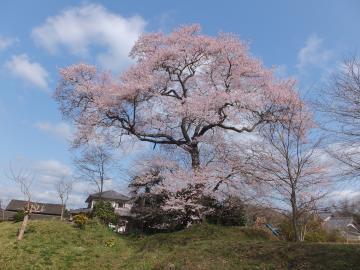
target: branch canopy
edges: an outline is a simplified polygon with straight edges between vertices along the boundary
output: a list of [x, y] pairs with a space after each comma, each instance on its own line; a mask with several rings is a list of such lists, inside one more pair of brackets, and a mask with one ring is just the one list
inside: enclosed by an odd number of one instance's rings
[[213, 129], [242, 133], [254, 131], [257, 127], [272, 121], [278, 121], [290, 103], [295, 105], [302, 103], [294, 90], [295, 82], [292, 80], [278, 80], [273, 77], [272, 70], [266, 69], [260, 62], [249, 55], [247, 45], [231, 34], [223, 34], [213, 37], [201, 34], [199, 25], [182, 26], [170, 34], [156, 33], [143, 34], [135, 44], [130, 55], [136, 62], [116, 78], [108, 72], [99, 71], [93, 66], [82, 64], [71, 66], [60, 70], [61, 80], [54, 95], [65, 117], [73, 121], [78, 129], [76, 142], [80, 144], [86, 142], [99, 132], [113, 137], [129, 134], [141, 140], [159, 144], [170, 144], [179, 146], [189, 151]]

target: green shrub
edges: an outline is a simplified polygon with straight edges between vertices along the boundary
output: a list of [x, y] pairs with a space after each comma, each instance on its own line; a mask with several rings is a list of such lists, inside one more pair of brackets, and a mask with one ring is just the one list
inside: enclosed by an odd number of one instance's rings
[[221, 202], [209, 197], [203, 199], [204, 206], [210, 210], [210, 214], [206, 216], [207, 221], [212, 224], [217, 224], [225, 226], [245, 226], [247, 221], [246, 214], [243, 203], [239, 198], [231, 197]]
[[322, 229], [317, 229], [319, 230], [307, 232], [305, 236], [305, 241], [308, 242], [327, 242], [327, 233], [326, 231]]
[[[315, 218], [316, 219], [310, 220], [308, 221], [306, 227], [306, 232], [305, 236], [304, 241], [309, 242], [338, 242], [342, 240], [342, 238], [338, 232], [334, 231], [329, 232], [325, 230], [322, 226], [321, 221]], [[279, 228], [283, 239], [289, 241], [294, 241], [294, 235], [292, 226], [289, 220], [285, 219], [284, 219], [282, 223], [280, 224]]]
[[75, 223], [79, 228], [84, 229], [86, 224], [87, 224], [88, 220], [88, 217], [84, 214], [77, 214], [79, 215], [75, 215], [73, 218], [74, 223]]
[[13, 217], [13, 221], [16, 222], [21, 222], [23, 221], [26, 214], [25, 210], [19, 210]]
[[294, 235], [292, 226], [289, 220], [285, 219], [279, 224], [279, 226], [280, 234], [282, 239], [288, 241], [293, 241], [294, 239]]
[[92, 212], [91, 215], [92, 218], [97, 218], [103, 223], [107, 225], [107, 224], [111, 223], [116, 224], [118, 220], [118, 216], [115, 214], [114, 209], [110, 203], [108, 202], [99, 202], [97, 203], [96, 203]]
[[116, 242], [115, 239], [110, 239], [105, 242], [105, 246], [110, 247], [111, 247], [115, 246]]
[[326, 241], [329, 242], [343, 242], [345, 240], [343, 236], [341, 236], [340, 232], [336, 230], [330, 232], [328, 232], [326, 236], [327, 237]]

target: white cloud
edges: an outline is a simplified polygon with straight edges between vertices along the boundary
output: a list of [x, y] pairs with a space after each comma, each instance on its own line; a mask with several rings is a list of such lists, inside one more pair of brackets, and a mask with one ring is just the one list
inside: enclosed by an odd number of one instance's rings
[[69, 49], [72, 54], [82, 56], [88, 55], [90, 46], [103, 46], [107, 51], [97, 54], [96, 56], [101, 65], [111, 69], [118, 69], [128, 64], [130, 60], [128, 55], [134, 43], [143, 30], [146, 24], [145, 20], [139, 16], [135, 16], [127, 18], [109, 11], [102, 6], [97, 4], [91, 4], [78, 7], [73, 7], [65, 10], [56, 16], [48, 17], [45, 23], [33, 29], [32, 36], [36, 43], [50, 52], [55, 53], [62, 47]]
[[[35, 161], [27, 160], [23, 160], [23, 162], [17, 161], [16, 165], [19, 165], [19, 169], [24, 168], [28, 168], [28, 170], [34, 174], [34, 181], [31, 186], [32, 200], [40, 202], [59, 203], [60, 201], [55, 189], [55, 184], [60, 178], [65, 177], [70, 181], [72, 178], [72, 170], [70, 166], [54, 159], [47, 160]], [[20, 187], [13, 182], [5, 178], [4, 181], [0, 181], [0, 200], [2, 200], [6, 203], [13, 199], [24, 199], [24, 195], [20, 192]], [[82, 188], [74, 189], [70, 196], [67, 206], [72, 208], [77, 207], [84, 206], [84, 202], [87, 195], [85, 184]], [[23, 163], [27, 165], [23, 167], [21, 164]], [[78, 186], [75, 182], [74, 187]]]
[[35, 124], [35, 126], [38, 130], [46, 132], [51, 134], [59, 138], [69, 140], [72, 138], [72, 131], [70, 125], [67, 124], [63, 122], [58, 123], [44, 122], [39, 122]]
[[302, 70], [309, 66], [312, 66], [323, 67], [327, 64], [331, 57], [332, 57], [333, 53], [332, 51], [324, 48], [323, 45], [323, 39], [319, 38], [315, 33], [308, 38], [304, 47], [300, 49], [299, 53], [298, 54], [298, 58], [297, 69]]
[[6, 49], [16, 42], [17, 40], [12, 38], [0, 37], [0, 51], [2, 51]]
[[46, 180], [43, 182], [48, 182], [49, 178], [54, 177], [56, 178], [61, 177], [66, 177], [71, 175], [71, 168], [65, 164], [62, 163], [56, 160], [55, 160], [49, 159], [51, 160], [46, 160], [37, 162], [34, 166], [35, 171], [36, 171], [45, 178], [42, 179]]
[[329, 196], [331, 198], [337, 199], [339, 200], [348, 199], [350, 200], [355, 198], [359, 196], [360, 196], [360, 192], [355, 190], [349, 189], [345, 189], [343, 190], [335, 191], [330, 193]]
[[47, 81], [49, 76], [47, 71], [37, 62], [31, 62], [29, 58], [25, 53], [20, 55], [14, 55], [6, 64], [7, 69], [14, 75], [38, 87], [42, 89], [48, 89], [48, 83]]

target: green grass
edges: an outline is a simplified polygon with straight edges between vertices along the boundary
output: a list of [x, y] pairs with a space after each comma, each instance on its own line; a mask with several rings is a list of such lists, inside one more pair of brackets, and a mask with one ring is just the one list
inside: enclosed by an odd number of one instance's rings
[[209, 225], [194, 226], [190, 229], [175, 233], [158, 234], [141, 238], [133, 236], [122, 236], [114, 234], [106, 228], [96, 223], [90, 225], [84, 230], [77, 229], [70, 224], [58, 221], [31, 221], [23, 241], [16, 241], [16, 233], [20, 224], [8, 223], [0, 223], [0, 269], [137, 269], [238, 269], [347, 269], [360, 269], [360, 245], [302, 243], [298, 244], [278, 241], [265, 232], [249, 228], [229, 227], [221, 227]]

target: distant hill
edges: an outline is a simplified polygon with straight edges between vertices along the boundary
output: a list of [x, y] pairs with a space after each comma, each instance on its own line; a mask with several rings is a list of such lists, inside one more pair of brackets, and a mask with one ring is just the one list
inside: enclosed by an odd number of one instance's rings
[[27, 232], [23, 241], [17, 242], [15, 237], [19, 224], [5, 222], [0, 224], [0, 269], [4, 270], [9, 269], [120, 269], [189, 269], [278, 269], [360, 269], [360, 245], [302, 243], [298, 244], [279, 241], [264, 231], [249, 228], [231, 227], [220, 227], [212, 225], [199, 225], [180, 232], [159, 234], [141, 237], [116, 235], [104, 227], [96, 223], [92, 223], [84, 230], [80, 230], [65, 222], [45, 220], [30, 222]]

